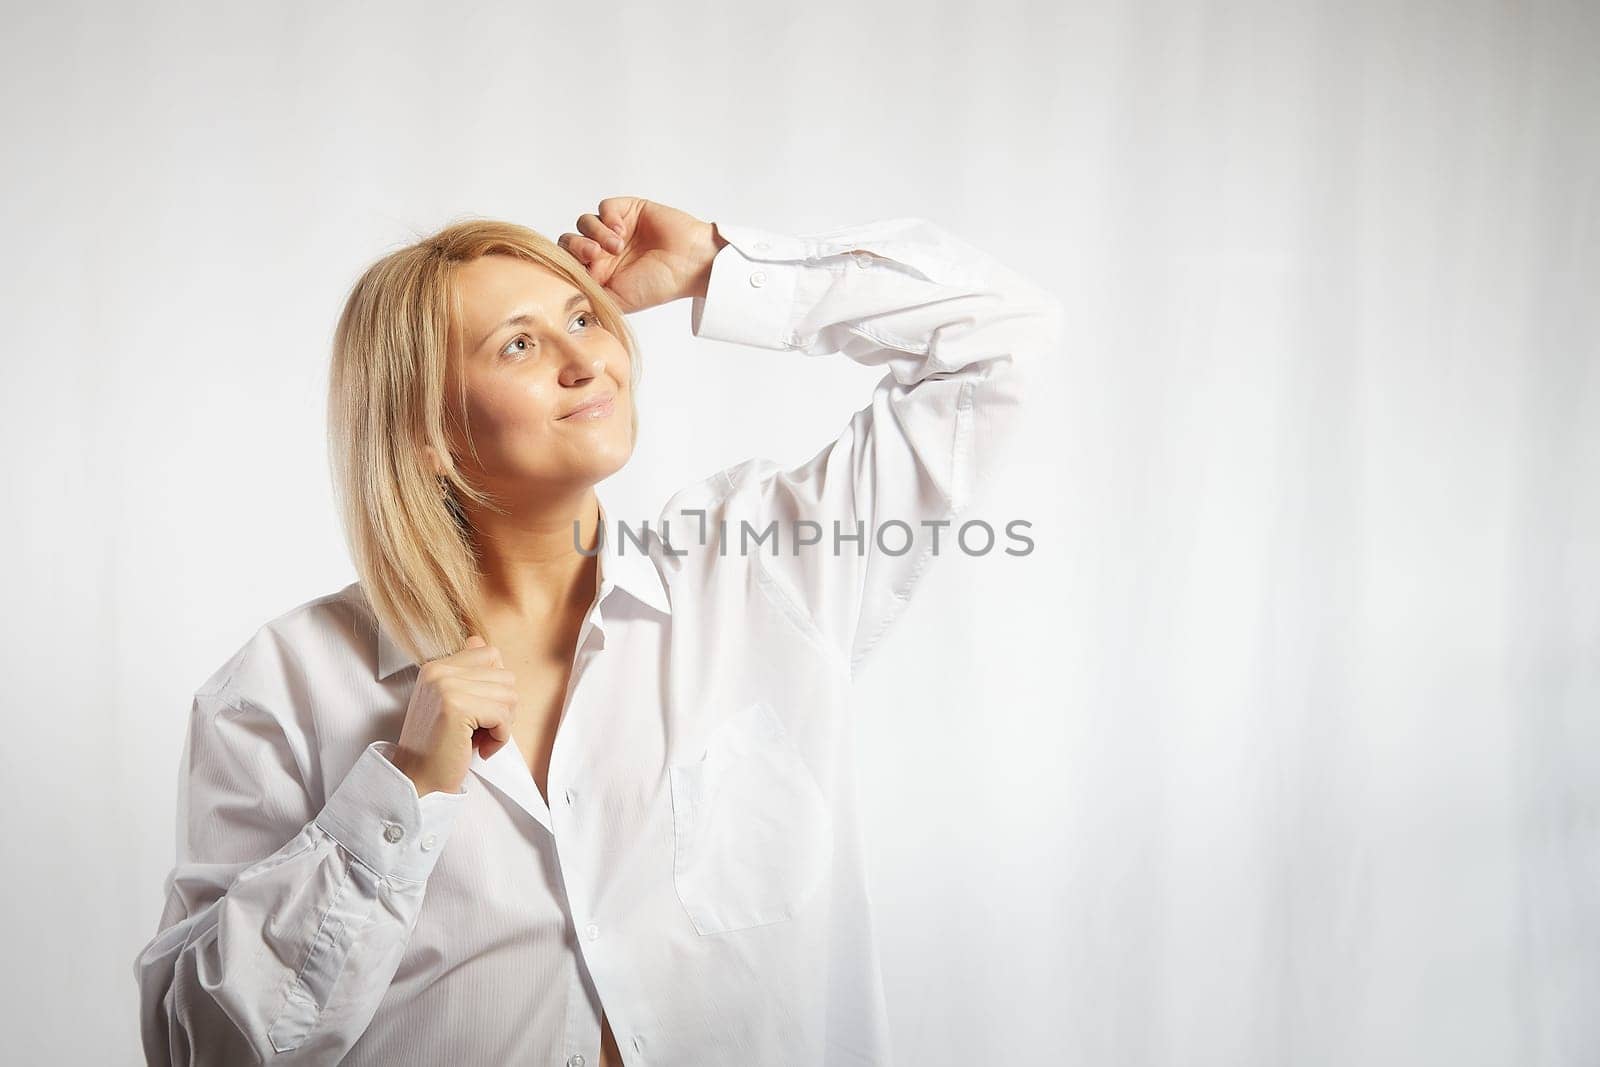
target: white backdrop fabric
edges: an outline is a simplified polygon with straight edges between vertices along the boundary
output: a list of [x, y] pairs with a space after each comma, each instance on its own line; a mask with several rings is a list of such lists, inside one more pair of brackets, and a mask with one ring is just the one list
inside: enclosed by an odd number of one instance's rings
[[[861, 779], [897, 1061], [910, 1065], [1587, 1065], [1600, 1056], [1600, 434], [1600, 11], [1593, 3], [909, 3], [577, 5], [495, 1], [472, 4], [7, 5], [0, 41], [5, 387], [0, 396], [7, 474], [4, 757], [7, 1060], [32, 1064], [138, 1063], [133, 956], [152, 933], [172, 856], [177, 760], [192, 691], [266, 619], [352, 579], [329, 496], [323, 432], [328, 339], [347, 286], [379, 254], [462, 215], [506, 216], [556, 236], [608, 195], [647, 195], [701, 216], [805, 232], [901, 214], [932, 218], [1063, 296], [1063, 345], [1043, 375], [1013, 472], [992, 487], [985, 515], [1031, 521], [1031, 555], [944, 556], [858, 685]], [[614, 483], [622, 516], [646, 517], [672, 489], [752, 454], [800, 462], [865, 402], [876, 375], [860, 367], [692, 339], [686, 300], [635, 317], [645, 357], [640, 449]]]

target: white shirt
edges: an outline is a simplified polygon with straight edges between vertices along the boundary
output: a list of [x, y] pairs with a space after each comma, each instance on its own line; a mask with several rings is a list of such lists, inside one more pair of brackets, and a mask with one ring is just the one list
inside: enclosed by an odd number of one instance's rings
[[908, 217], [800, 237], [724, 223], [706, 297], [691, 301], [694, 335], [814, 356], [836, 353], [887, 372], [839, 435], [798, 468], [752, 458], [672, 494], [654, 524], [612, 518], [603, 501], [598, 591], [580, 634], [549, 767], [547, 806], [514, 742], [486, 760], [475, 754], [461, 792], [423, 796], [391, 762], [417, 668], [375, 621], [357, 582], [268, 621], [196, 691], [181, 764], [177, 852], [157, 933], [136, 959], [145, 1056], [157, 1064], [539, 1065], [597, 1067], [604, 1011], [627, 1065], [884, 1065], [891, 1057], [864, 865], [846, 700], [854, 671], [901, 612], [926, 565], [953, 548], [958, 516], [1004, 456], [1002, 442], [1025, 393], [1019, 368], [1058, 337], [1061, 306], [1050, 296], [935, 225]]

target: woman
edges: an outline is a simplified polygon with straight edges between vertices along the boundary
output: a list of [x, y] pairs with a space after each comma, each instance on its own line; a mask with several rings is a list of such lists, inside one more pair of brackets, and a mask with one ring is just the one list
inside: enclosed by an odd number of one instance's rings
[[[182, 760], [178, 854], [158, 932], [137, 958], [145, 1052], [151, 1063], [525, 1064], [888, 1064], [889, 1049], [857, 818], [847, 707], [849, 684], [936, 555], [954, 550], [957, 520], [992, 470], [1024, 392], [1018, 366], [1051, 343], [1060, 315], [1054, 299], [937, 226], [909, 217], [802, 236], [701, 220], [656, 202], [608, 197], [556, 242], [508, 222], [464, 221], [381, 259], [354, 286], [336, 332], [329, 404], [336, 478], [358, 581], [270, 620], [196, 692]], [[611, 522], [596, 485], [626, 463], [635, 443], [640, 360], [623, 314], [689, 296], [694, 335], [812, 356], [834, 353], [886, 370], [867, 403], [813, 458], [795, 468], [749, 459], [675, 492], [652, 524]]]

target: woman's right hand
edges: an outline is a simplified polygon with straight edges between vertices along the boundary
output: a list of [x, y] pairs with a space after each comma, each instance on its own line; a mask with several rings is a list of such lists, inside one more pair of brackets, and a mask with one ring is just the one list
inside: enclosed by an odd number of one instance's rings
[[420, 797], [435, 791], [458, 793], [469, 769], [475, 746], [486, 760], [511, 740], [516, 715], [517, 693], [512, 672], [505, 669], [499, 651], [474, 633], [460, 652], [428, 661], [421, 666], [397, 745], [395, 765], [413, 781]]

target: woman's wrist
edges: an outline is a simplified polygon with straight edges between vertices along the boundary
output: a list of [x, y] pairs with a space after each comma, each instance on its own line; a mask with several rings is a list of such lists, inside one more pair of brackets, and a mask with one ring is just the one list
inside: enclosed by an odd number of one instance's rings
[[729, 243], [717, 231], [715, 222], [706, 222], [703, 234], [703, 240], [699, 243], [697, 256], [702, 260], [685, 292], [687, 296], [703, 298], [707, 295], [713, 263], [718, 252]]

